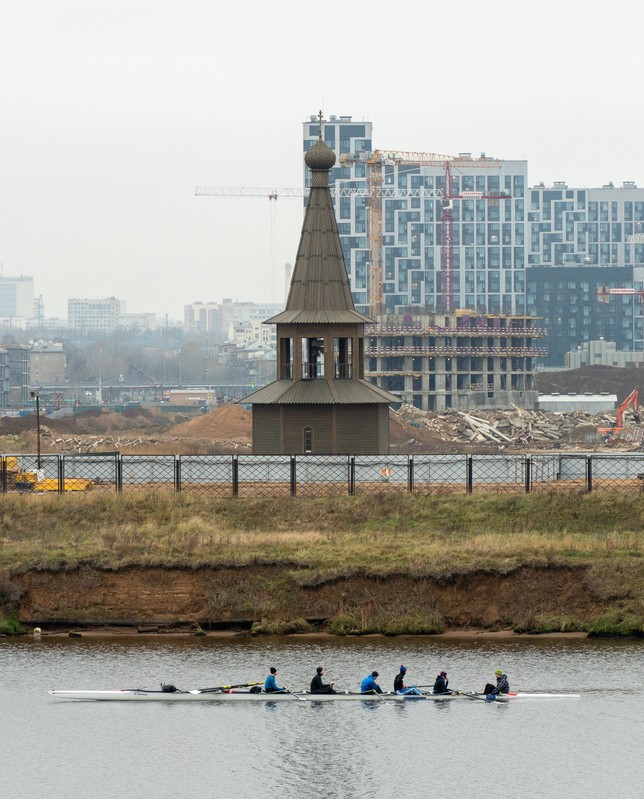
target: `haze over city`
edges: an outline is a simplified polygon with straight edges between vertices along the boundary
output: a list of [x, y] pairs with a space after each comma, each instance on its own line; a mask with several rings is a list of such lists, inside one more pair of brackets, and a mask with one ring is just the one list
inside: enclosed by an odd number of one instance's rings
[[636, 2], [582, 2], [523, 4], [501, 1], [456, 4], [360, 2], [307, 5], [289, 0], [269, 5], [252, 0], [234, 8], [199, 0], [185, 4], [173, 0], [35, 1], [5, 7], [0, 32], [2, 170], [0, 174], [0, 259], [3, 275], [32, 274], [47, 316], [66, 316], [68, 296], [120, 297], [131, 311], [151, 311], [181, 319], [184, 303], [223, 299], [266, 301], [282, 299], [282, 264], [295, 259], [303, 208], [298, 199], [280, 199], [272, 211], [267, 198], [195, 198], [196, 185], [290, 187], [302, 186], [302, 122], [322, 108], [325, 114], [349, 114], [373, 122], [374, 147], [454, 154], [465, 151], [528, 161], [530, 185], [564, 179], [572, 186], [589, 187], [631, 180], [644, 185], [644, 162], [639, 133], [642, 113], [637, 102], [639, 37], [644, 11]]

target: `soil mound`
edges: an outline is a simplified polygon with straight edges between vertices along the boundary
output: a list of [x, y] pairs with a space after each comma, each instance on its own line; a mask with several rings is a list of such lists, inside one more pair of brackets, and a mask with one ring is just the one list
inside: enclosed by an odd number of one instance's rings
[[221, 440], [223, 439], [250, 443], [252, 436], [252, 416], [250, 411], [239, 405], [226, 405], [199, 417], [175, 426], [168, 431], [168, 435], [185, 438], [214, 439]]
[[584, 367], [578, 369], [553, 372], [542, 372], [537, 375], [537, 387], [540, 393], [567, 393], [572, 392], [582, 394], [586, 392], [596, 393], [605, 392], [617, 394], [618, 402], [622, 402], [636, 387], [644, 390], [644, 368], [622, 368], [607, 366], [597, 365]]

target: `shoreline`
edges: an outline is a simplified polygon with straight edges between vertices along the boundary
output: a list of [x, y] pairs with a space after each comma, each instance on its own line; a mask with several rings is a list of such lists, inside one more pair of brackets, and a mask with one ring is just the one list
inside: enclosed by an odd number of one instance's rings
[[[42, 630], [40, 634], [30, 631], [23, 635], [16, 637], [37, 639], [78, 637], [100, 639], [130, 638], [159, 639], [218, 638], [227, 639], [247, 637], [270, 639], [275, 636], [252, 636], [248, 631], [226, 630], [203, 631], [197, 634], [188, 630], [141, 632], [136, 629], [117, 629], [109, 627], [62, 629]], [[518, 633], [510, 629], [497, 631], [481, 630], [449, 630], [442, 633], [392, 636], [397, 638], [427, 638], [445, 640], [474, 640], [489, 639], [496, 640], [548, 638], [561, 639], [589, 639], [588, 633], [574, 631], [566, 632]], [[330, 639], [335, 640], [349, 638], [393, 638], [383, 633], [371, 633], [363, 635], [337, 635], [327, 632], [321, 631], [308, 633], [294, 633], [283, 636], [292, 639], [321, 640]]]

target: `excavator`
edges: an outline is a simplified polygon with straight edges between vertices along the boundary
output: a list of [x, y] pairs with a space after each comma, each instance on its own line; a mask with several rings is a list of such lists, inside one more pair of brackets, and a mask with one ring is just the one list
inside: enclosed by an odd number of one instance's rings
[[607, 428], [603, 427], [596, 428], [599, 434], [607, 435], [611, 438], [617, 435], [624, 429], [623, 424], [624, 415], [628, 408], [632, 406], [633, 410], [631, 412], [636, 424], [641, 424], [641, 418], [638, 412], [639, 404], [639, 398], [638, 389], [634, 389], [619, 406], [616, 412], [616, 418], [615, 425]]

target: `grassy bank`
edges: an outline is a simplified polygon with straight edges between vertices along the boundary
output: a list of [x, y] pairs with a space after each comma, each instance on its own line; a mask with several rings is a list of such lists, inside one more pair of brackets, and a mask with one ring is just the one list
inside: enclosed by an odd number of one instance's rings
[[[507, 571], [522, 566], [584, 564], [594, 593], [606, 608], [606, 632], [642, 627], [644, 587], [641, 531], [644, 526], [644, 498], [638, 495], [606, 495], [444, 496], [425, 497], [404, 494], [315, 499], [301, 498], [215, 500], [202, 496], [151, 492], [124, 495], [48, 496], [3, 496], [0, 508], [0, 571], [67, 566], [82, 561], [109, 567], [137, 564], [230, 565], [283, 564], [286, 570], [306, 567], [306, 575], [298, 578], [313, 584], [337, 575], [364, 573], [372, 575], [446, 576], [483, 570]], [[528, 621], [536, 629], [573, 629], [581, 623], [566, 616], [564, 608], [560, 617]]]

